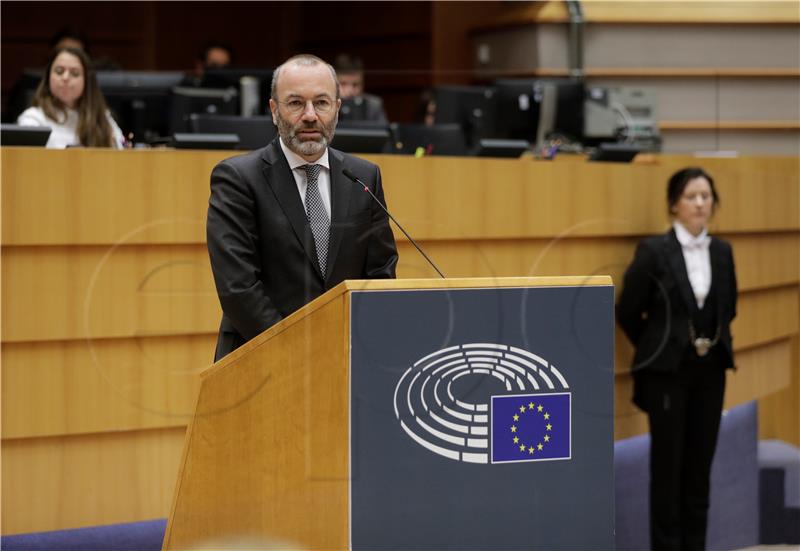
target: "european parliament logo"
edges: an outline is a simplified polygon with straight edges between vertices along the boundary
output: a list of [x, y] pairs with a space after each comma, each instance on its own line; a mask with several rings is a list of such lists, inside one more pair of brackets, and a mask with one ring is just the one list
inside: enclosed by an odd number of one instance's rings
[[[559, 460], [571, 460], [571, 395], [567, 381], [557, 367], [532, 352], [508, 345], [488, 343], [470, 343], [446, 348], [427, 355], [416, 362], [403, 373], [395, 388], [394, 397], [394, 411], [402, 429], [414, 442], [433, 453], [457, 461], [488, 464]], [[476, 402], [458, 394], [459, 380], [470, 375], [494, 378], [505, 391], [493, 393], [488, 401]]]

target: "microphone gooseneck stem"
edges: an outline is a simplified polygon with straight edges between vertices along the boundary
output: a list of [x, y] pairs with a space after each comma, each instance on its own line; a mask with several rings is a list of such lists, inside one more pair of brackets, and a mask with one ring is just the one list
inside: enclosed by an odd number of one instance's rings
[[373, 192], [369, 189], [367, 185], [346, 168], [342, 171], [346, 177], [362, 187], [364, 191], [366, 191], [402, 232], [405, 236], [434, 269], [442, 279], [446, 279], [446, 278], [436, 265], [416, 242], [393, 216]]

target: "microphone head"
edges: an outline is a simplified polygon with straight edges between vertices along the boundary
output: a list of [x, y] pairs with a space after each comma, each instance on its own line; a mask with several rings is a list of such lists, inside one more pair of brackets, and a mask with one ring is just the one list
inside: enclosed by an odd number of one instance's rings
[[344, 168], [342, 172], [348, 178], [354, 182], [358, 182], [358, 178], [348, 169]]

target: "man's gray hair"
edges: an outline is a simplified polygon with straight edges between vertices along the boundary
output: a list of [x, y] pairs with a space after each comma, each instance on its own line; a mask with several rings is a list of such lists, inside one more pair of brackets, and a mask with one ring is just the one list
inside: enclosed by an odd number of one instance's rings
[[329, 69], [333, 78], [336, 88], [336, 99], [340, 99], [339, 82], [336, 72], [333, 66], [320, 58], [311, 54], [298, 54], [286, 60], [284, 63], [277, 67], [273, 73], [271, 84], [271, 98], [276, 101], [279, 101], [276, 92], [278, 79], [283, 68], [290, 64], [294, 64], [307, 67], [323, 64]]

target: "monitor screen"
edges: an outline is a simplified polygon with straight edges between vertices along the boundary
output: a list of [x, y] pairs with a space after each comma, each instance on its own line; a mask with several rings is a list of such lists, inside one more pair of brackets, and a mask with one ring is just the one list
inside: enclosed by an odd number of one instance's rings
[[31, 105], [35, 92], [41, 81], [44, 71], [43, 69], [29, 68], [24, 70], [22, 75], [10, 91], [6, 106], [6, 110], [3, 114], [3, 122], [15, 123], [20, 114]]
[[234, 88], [220, 89], [199, 88], [191, 87], [174, 87], [172, 91], [170, 106], [170, 134], [190, 131], [190, 115], [195, 114], [224, 115], [235, 115], [238, 110], [238, 94]]
[[545, 85], [552, 85], [556, 91], [557, 102], [551, 132], [579, 142], [583, 136], [583, 124], [584, 82], [579, 79], [503, 79], [494, 82], [497, 92], [497, 104], [496, 137], [535, 141], [540, 122], [542, 102], [545, 95]]
[[415, 154], [419, 152], [425, 155], [445, 155], [458, 156], [467, 155], [468, 149], [462, 128], [456, 124], [446, 124], [429, 126], [421, 124], [393, 124], [398, 153]]
[[21, 126], [14, 124], [6, 124], [4, 123], [0, 125], [0, 145], [5, 146], [45, 146], [51, 133], [51, 129], [47, 127]]
[[265, 146], [276, 137], [277, 131], [271, 117], [265, 116], [246, 117], [226, 115], [215, 115], [202, 113], [190, 115], [191, 131], [197, 133], [234, 134], [238, 136], [240, 141], [239, 148], [250, 150], [258, 149]]
[[330, 147], [349, 153], [380, 153], [387, 152], [390, 141], [390, 133], [386, 125], [381, 129], [337, 128]]
[[175, 133], [172, 137], [170, 144], [177, 149], [199, 149], [222, 150], [229, 150], [236, 149], [239, 145], [239, 137], [234, 134], [210, 134], [188, 133]]
[[624, 163], [631, 162], [641, 150], [640, 148], [626, 143], [601, 143], [589, 157], [588, 161], [605, 162], [622, 162]]
[[531, 146], [530, 142], [523, 140], [489, 139], [480, 139], [474, 150], [474, 155], [480, 157], [518, 158], [525, 152], [530, 150]]
[[149, 142], [159, 136], [166, 136], [170, 130], [170, 99], [172, 88], [179, 85], [184, 77], [183, 73], [175, 72], [102, 71], [98, 71], [97, 76], [99, 84], [113, 116], [125, 135], [133, 133], [135, 142]]
[[235, 87], [241, 96], [243, 92], [241, 88], [241, 79], [244, 77], [253, 77], [257, 79], [258, 83], [258, 109], [256, 114], [269, 115], [269, 101], [273, 69], [261, 68], [249, 68], [226, 67], [222, 68], [210, 68], [205, 70], [201, 84], [202, 87], [209, 88], [224, 88]]
[[[339, 122], [357, 122], [366, 121], [367, 117], [367, 105], [362, 96], [354, 97], [342, 98], [341, 102], [342, 102], [339, 114]], [[383, 126], [387, 125], [382, 121], [381, 121], [380, 122]]]
[[439, 86], [434, 89], [434, 99], [436, 106], [434, 120], [436, 124], [458, 124], [464, 130], [468, 145], [476, 145], [481, 138], [488, 138], [494, 135], [494, 126], [497, 112], [496, 89], [491, 87], [475, 86]]

